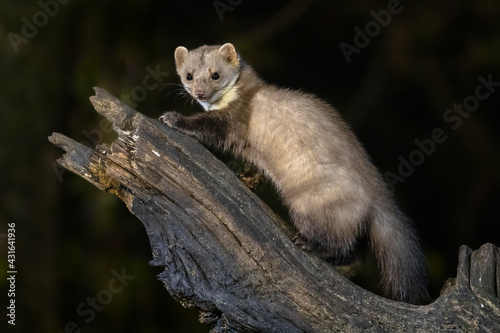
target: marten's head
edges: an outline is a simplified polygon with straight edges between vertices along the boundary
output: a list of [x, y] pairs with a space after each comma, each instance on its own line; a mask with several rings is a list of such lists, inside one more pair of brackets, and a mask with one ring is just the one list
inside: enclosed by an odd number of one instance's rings
[[175, 51], [175, 57], [177, 72], [186, 91], [196, 100], [201, 104], [206, 111], [220, 109], [226, 106], [232, 101], [237, 98], [237, 88], [235, 84], [239, 76], [241, 61], [234, 47], [231, 43], [227, 43], [221, 46], [209, 46], [205, 45], [190, 51], [186, 48], [181, 46], [177, 47]]

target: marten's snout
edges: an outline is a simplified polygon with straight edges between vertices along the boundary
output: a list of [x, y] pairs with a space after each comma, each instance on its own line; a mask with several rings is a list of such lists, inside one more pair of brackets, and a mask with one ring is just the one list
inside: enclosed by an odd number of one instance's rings
[[196, 98], [199, 99], [204, 99], [205, 97], [206, 96], [204, 91], [200, 90], [196, 89], [198, 90], [195, 90], [195, 94], [194, 92]]

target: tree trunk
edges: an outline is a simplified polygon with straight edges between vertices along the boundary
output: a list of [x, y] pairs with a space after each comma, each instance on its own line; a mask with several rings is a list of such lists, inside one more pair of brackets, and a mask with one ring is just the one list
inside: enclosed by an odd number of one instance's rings
[[95, 109], [112, 123], [119, 137], [110, 145], [103, 144], [92, 149], [56, 132], [48, 140], [67, 151], [58, 161], [62, 166], [87, 180], [100, 189], [118, 196], [143, 223], [150, 239], [153, 257], [151, 265], [165, 267], [159, 278], [172, 296], [186, 307], [196, 307], [202, 311], [201, 321], [214, 323], [213, 332], [402, 332], [500, 332], [500, 251], [495, 245], [487, 244], [475, 252], [464, 246], [460, 248], [457, 277], [448, 281], [440, 297], [431, 305], [417, 306], [388, 300], [362, 289], [343, 277], [327, 263], [299, 249], [291, 240], [295, 233], [253, 193], [221, 162], [195, 140], [135, 111], [102, 89], [95, 88], [96, 96], [90, 97]]

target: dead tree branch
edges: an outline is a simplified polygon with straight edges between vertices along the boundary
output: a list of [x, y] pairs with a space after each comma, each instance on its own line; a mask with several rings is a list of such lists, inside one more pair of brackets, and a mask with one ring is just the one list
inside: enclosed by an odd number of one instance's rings
[[146, 117], [127, 106], [102, 89], [96, 88], [96, 95], [90, 98], [96, 110], [111, 122], [119, 137], [110, 145], [104, 144], [92, 149], [56, 132], [48, 139], [67, 152], [58, 161], [62, 166], [87, 180], [101, 190], [111, 193], [123, 200], [130, 211], [142, 221], [149, 237], [153, 256], [152, 265], [165, 267], [159, 278], [173, 297], [187, 307], [196, 307], [202, 311], [201, 320], [214, 323], [214, 332], [232, 331], [251, 332], [401, 332], [500, 332], [500, 251], [490, 243], [473, 252], [465, 246], [460, 249], [457, 277], [449, 280], [440, 297], [430, 305], [418, 306], [392, 301], [375, 295], [355, 285], [338, 274], [330, 265], [298, 249], [291, 240], [293, 231], [257, 197], [222, 163], [198, 142], [163, 125], [157, 120]]

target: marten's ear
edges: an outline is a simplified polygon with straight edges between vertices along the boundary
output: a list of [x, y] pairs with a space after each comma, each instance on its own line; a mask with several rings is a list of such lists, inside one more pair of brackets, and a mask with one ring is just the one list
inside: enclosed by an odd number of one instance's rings
[[182, 46], [178, 46], [180, 47], [177, 47], [174, 54], [176, 65], [177, 69], [178, 68], [181, 66], [188, 54], [188, 49]]
[[222, 45], [219, 50], [218, 52], [224, 56], [227, 61], [235, 66], [239, 66], [239, 60], [238, 55], [233, 44], [229, 43], [225, 43], [227, 44]]

